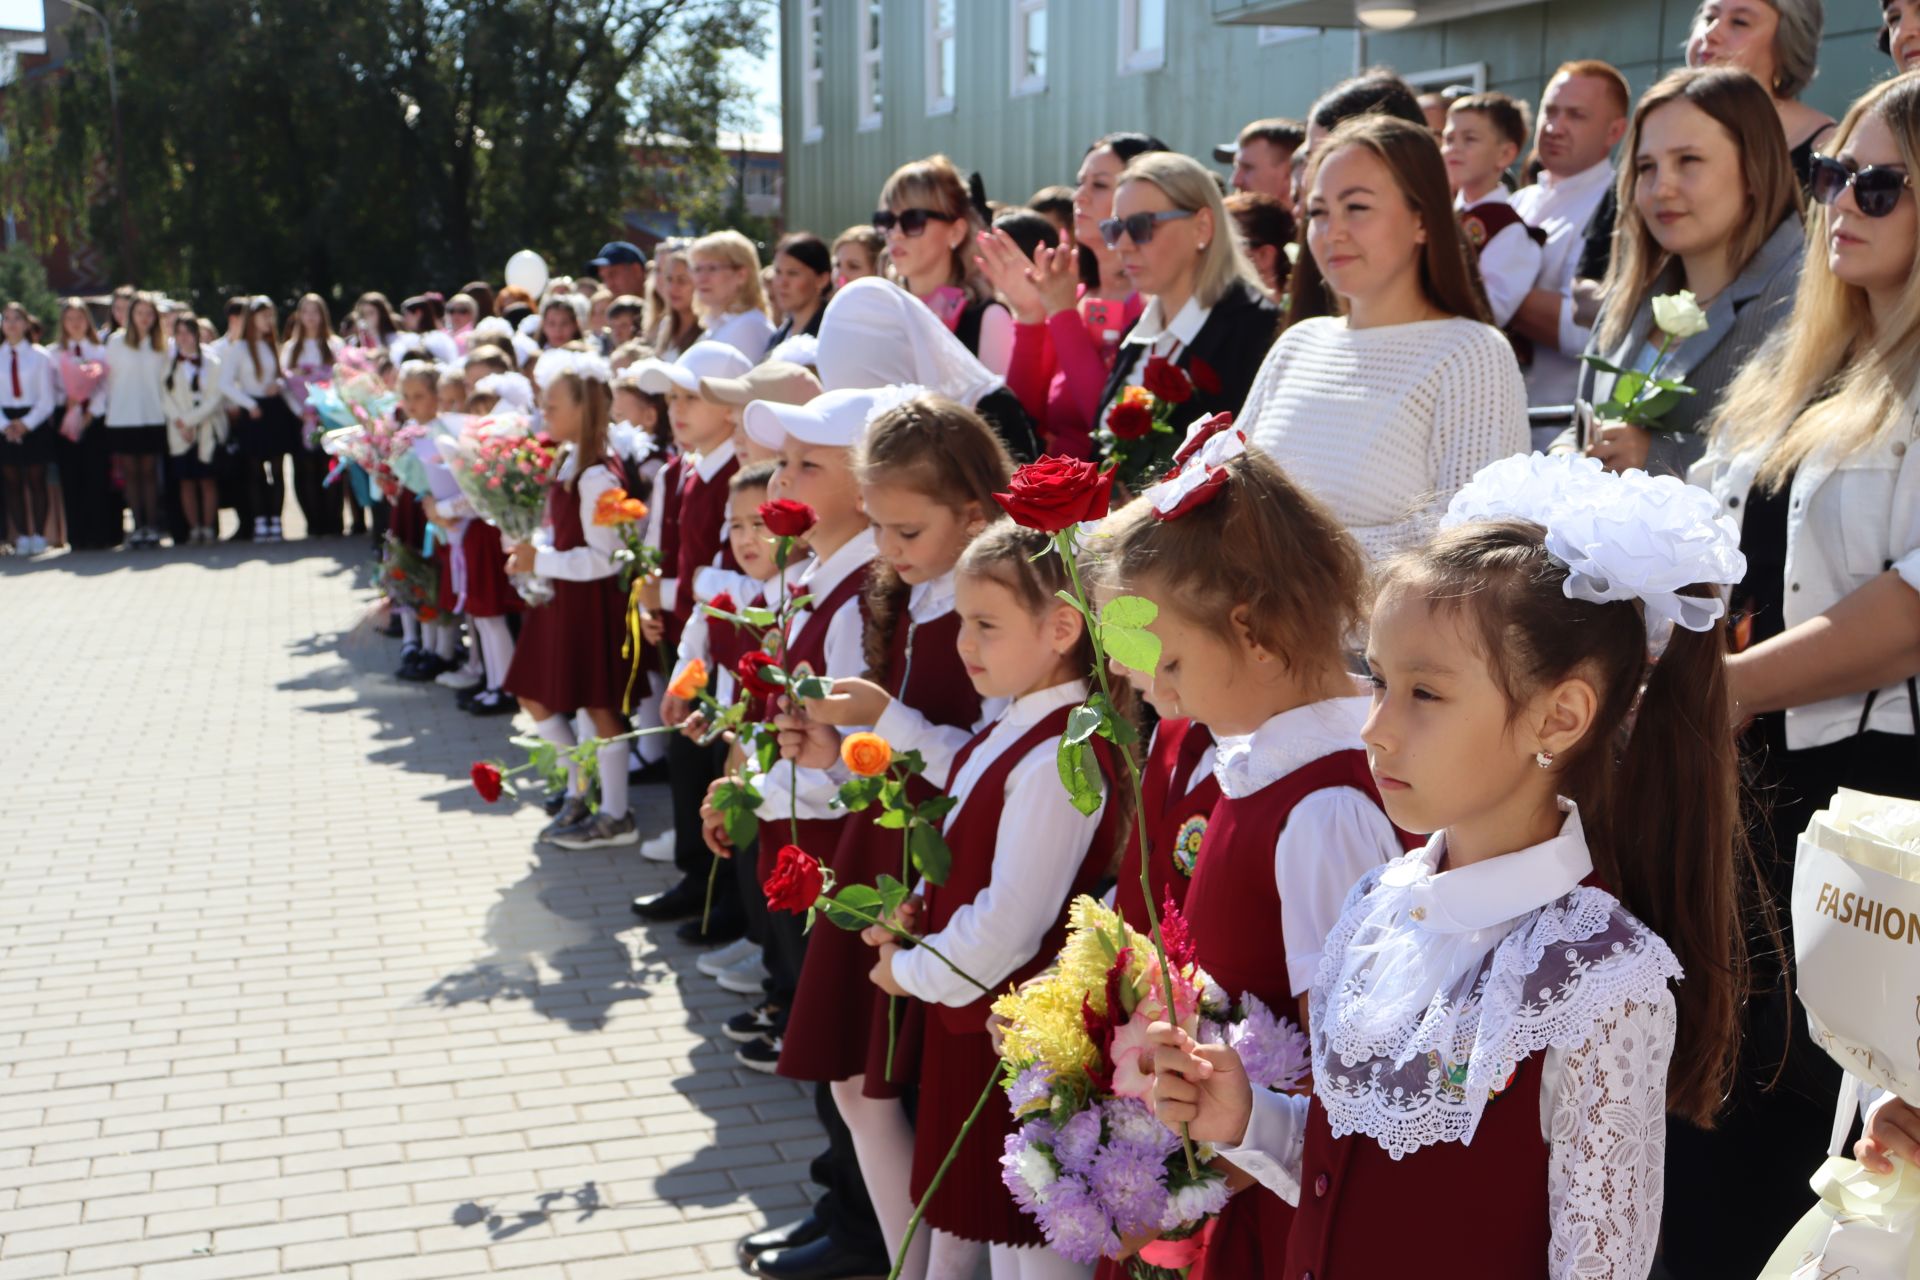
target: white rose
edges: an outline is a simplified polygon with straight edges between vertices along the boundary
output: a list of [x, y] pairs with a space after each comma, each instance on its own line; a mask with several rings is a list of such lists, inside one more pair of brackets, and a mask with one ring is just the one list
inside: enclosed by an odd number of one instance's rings
[[1674, 294], [1655, 297], [1652, 301], [1652, 310], [1657, 327], [1677, 342], [1708, 330], [1708, 321], [1694, 294], [1690, 291], [1684, 290]]

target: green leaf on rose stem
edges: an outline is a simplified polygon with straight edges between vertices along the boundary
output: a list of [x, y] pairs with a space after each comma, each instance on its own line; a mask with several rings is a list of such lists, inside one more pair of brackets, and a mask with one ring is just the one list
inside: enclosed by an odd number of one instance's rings
[[880, 828], [898, 830], [905, 828], [908, 824], [910, 816], [907, 812], [899, 809], [890, 808], [883, 811], [881, 815], [875, 819], [875, 825]]
[[920, 774], [925, 771], [925, 763], [921, 752], [917, 750], [911, 750], [894, 758], [892, 765], [894, 769], [910, 776]]
[[858, 812], [870, 807], [879, 794], [884, 779], [877, 777], [853, 778], [838, 788], [838, 803], [847, 812]]
[[1063, 742], [1076, 744], [1083, 743], [1092, 737], [1099, 729], [1103, 718], [1099, 708], [1089, 703], [1075, 708], [1070, 714], [1063, 737]]
[[789, 683], [787, 674], [781, 667], [770, 665], [762, 665], [758, 671], [759, 678], [769, 684], [782, 689], [786, 689]]
[[1616, 377], [1624, 372], [1620, 367], [1596, 355], [1584, 355], [1579, 358], [1596, 370], [1616, 375]]
[[908, 846], [910, 857], [917, 871], [928, 881], [936, 885], [943, 885], [948, 877], [951, 865], [951, 851], [938, 828], [927, 825], [914, 825], [908, 833]]
[[957, 806], [958, 798], [943, 793], [935, 796], [919, 804], [914, 810], [915, 821], [936, 824]]
[[738, 854], [753, 846], [759, 835], [759, 823], [752, 807], [743, 806], [726, 811], [725, 828], [729, 843]]
[[1075, 595], [1068, 590], [1062, 589], [1055, 592], [1056, 597], [1071, 606], [1084, 617], [1089, 617], [1087, 609]]
[[1120, 596], [1109, 601], [1101, 611], [1099, 632], [1102, 645], [1110, 656], [1131, 670], [1150, 675], [1157, 667], [1161, 649], [1160, 639], [1145, 627], [1157, 618], [1158, 608], [1150, 601], [1136, 596]]
[[1138, 732], [1131, 721], [1118, 713], [1105, 694], [1095, 693], [1089, 700], [1088, 705], [1100, 713], [1101, 719], [1099, 730], [1100, 735], [1120, 746], [1126, 746], [1138, 741]]
[[876, 887], [881, 897], [884, 913], [891, 915], [897, 912], [910, 894], [909, 887], [890, 875], [882, 874], [876, 880]]
[[1625, 403], [1631, 403], [1647, 382], [1647, 374], [1638, 371], [1630, 370], [1619, 375], [1612, 390], [1611, 399]]
[[1635, 425], [1645, 425], [1653, 423], [1679, 403], [1679, 394], [1670, 390], [1661, 390], [1643, 400], [1635, 408]]
[[815, 925], [817, 913], [816, 908], [810, 907], [806, 914], [803, 932], [810, 933]]
[[829, 921], [842, 929], [856, 932], [868, 926], [879, 913], [882, 901], [879, 891], [872, 886], [856, 884], [838, 890], [827, 902], [825, 909]]
[[756, 745], [754, 756], [758, 774], [763, 775], [770, 773], [778, 756], [778, 743], [770, 736], [763, 736]]
[[749, 606], [740, 610], [738, 616], [748, 625], [760, 628], [766, 628], [772, 626], [777, 620], [777, 616], [773, 610], [767, 608], [755, 606]]
[[805, 676], [793, 682], [792, 689], [794, 696], [801, 700], [819, 700], [825, 698], [832, 692], [833, 684], [832, 680], [821, 676]]
[[1056, 760], [1058, 773], [1068, 793], [1070, 802], [1079, 813], [1090, 816], [1099, 810], [1102, 798], [1102, 792], [1098, 771], [1094, 764], [1091, 751], [1085, 742], [1070, 742], [1062, 739], [1057, 750]]

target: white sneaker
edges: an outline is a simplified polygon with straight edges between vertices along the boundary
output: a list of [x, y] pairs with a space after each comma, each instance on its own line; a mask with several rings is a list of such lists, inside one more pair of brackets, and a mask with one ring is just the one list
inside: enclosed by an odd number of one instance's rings
[[753, 954], [717, 975], [715, 980], [722, 989], [741, 995], [761, 995], [764, 991], [764, 982], [768, 975], [756, 947]]
[[434, 681], [438, 686], [462, 692], [478, 688], [484, 683], [483, 675], [462, 670], [449, 670], [436, 677]]
[[759, 947], [749, 939], [744, 938], [701, 956], [696, 963], [697, 970], [708, 977], [717, 978], [725, 971], [746, 958], [759, 956]]
[[639, 849], [640, 856], [647, 860], [659, 863], [673, 863], [676, 844], [676, 834], [670, 829], [643, 842]]

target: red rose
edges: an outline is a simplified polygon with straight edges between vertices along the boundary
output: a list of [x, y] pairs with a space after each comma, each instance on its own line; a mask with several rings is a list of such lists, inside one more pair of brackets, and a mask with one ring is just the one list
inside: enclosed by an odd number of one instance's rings
[[1149, 360], [1142, 376], [1142, 383], [1148, 391], [1158, 399], [1172, 405], [1179, 405], [1191, 398], [1195, 386], [1186, 374], [1170, 360], [1156, 356]]
[[723, 591], [712, 598], [708, 603], [709, 608], [718, 612], [727, 613], [734, 613], [738, 611], [736, 603], [729, 593]]
[[778, 499], [761, 504], [757, 510], [769, 532], [778, 537], [796, 537], [806, 534], [817, 522], [817, 513], [808, 504], [788, 499]]
[[1111, 495], [1111, 469], [1102, 472], [1093, 462], [1060, 456], [1048, 456], [1020, 467], [1012, 477], [1007, 492], [994, 494], [995, 501], [1020, 525], [1051, 534], [1087, 520], [1101, 518], [1108, 513]]
[[761, 672], [767, 668], [778, 668], [778, 664], [770, 655], [760, 650], [754, 650], [743, 655], [736, 663], [735, 674], [743, 688], [753, 695], [764, 698], [771, 698], [783, 693], [781, 688], [763, 678]]
[[1223, 385], [1217, 371], [1204, 360], [1194, 358], [1190, 360], [1186, 371], [1196, 389], [1203, 394], [1211, 396], [1220, 394]]
[[474, 788], [484, 801], [490, 804], [496, 802], [502, 794], [502, 776], [500, 770], [492, 764], [484, 762], [475, 762], [471, 768], [471, 778]]
[[776, 866], [766, 880], [764, 889], [769, 909], [802, 914], [814, 908], [824, 888], [825, 878], [820, 862], [796, 846], [789, 844], [779, 849]]
[[1151, 433], [1154, 422], [1152, 411], [1141, 404], [1123, 401], [1114, 406], [1107, 417], [1107, 427], [1116, 439], [1125, 440], [1139, 439]]

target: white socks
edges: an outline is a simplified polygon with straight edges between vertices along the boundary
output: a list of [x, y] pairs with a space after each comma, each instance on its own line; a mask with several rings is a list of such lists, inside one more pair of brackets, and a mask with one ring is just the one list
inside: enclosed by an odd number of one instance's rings
[[[870, 1098], [862, 1095], [863, 1075], [830, 1084], [833, 1100], [849, 1130], [861, 1172], [883, 1234], [890, 1258], [896, 1256], [914, 1207], [910, 1187], [915, 1133], [899, 1100]], [[902, 1276], [917, 1276], [927, 1272], [931, 1231], [923, 1223], [915, 1236]], [[970, 1280], [971, 1268], [954, 1274]]]
[[[930, 1231], [924, 1221], [916, 1234], [916, 1242], [923, 1235], [931, 1237], [925, 1274], [928, 1280], [973, 1280], [978, 1273], [981, 1256], [988, 1251], [988, 1246], [980, 1242], [966, 1240], [936, 1229]], [[910, 1265], [902, 1270], [902, 1277], [916, 1275]], [[1001, 1280], [996, 1270], [993, 1280]]]
[[[657, 673], [650, 673], [648, 693], [634, 708], [632, 719], [636, 728], [644, 729], [658, 727], [663, 723], [660, 717], [661, 697], [657, 686], [661, 680]], [[667, 752], [666, 735], [656, 734], [635, 739], [633, 745], [642, 764], [651, 764], [664, 758]]]
[[515, 643], [506, 618], [496, 617], [471, 618], [476, 646], [483, 663], [486, 688], [497, 691], [502, 689], [515, 652]]
[[402, 625], [403, 643], [418, 646], [421, 640], [421, 625], [415, 611], [409, 607], [396, 606]]
[[451, 623], [434, 622], [426, 624], [427, 644], [435, 655], [444, 661], [450, 661], [455, 654], [458, 635], [457, 629]]
[[611, 742], [600, 745], [596, 751], [599, 771], [600, 809], [610, 820], [624, 817], [628, 810], [628, 776], [627, 772], [628, 746], [627, 742]]
[[[559, 715], [554, 715], [535, 724], [534, 731], [541, 738], [553, 744], [563, 753], [575, 746], [578, 741], [567, 718]], [[582, 792], [578, 767], [568, 761], [569, 780], [566, 794], [576, 796]]]
[[988, 1246], [992, 1280], [1088, 1280], [1093, 1271], [1093, 1266], [1071, 1262], [1045, 1246], [1017, 1247], [996, 1244]]

